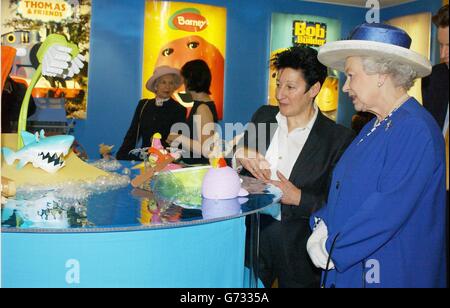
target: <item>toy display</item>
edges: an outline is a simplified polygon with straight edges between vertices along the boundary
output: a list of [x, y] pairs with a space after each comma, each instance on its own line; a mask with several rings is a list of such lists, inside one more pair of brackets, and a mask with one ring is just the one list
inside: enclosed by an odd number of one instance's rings
[[[83, 64], [83, 57], [79, 53], [76, 45], [68, 42], [64, 37], [51, 34], [38, 50], [37, 56], [40, 64], [33, 77], [22, 104], [19, 120], [18, 134], [2, 134], [2, 176], [2, 193], [6, 198], [2, 204], [2, 225], [13, 227], [33, 227], [64, 228], [89, 226], [86, 209], [91, 196], [124, 186], [143, 187], [148, 186], [154, 193], [156, 199], [142, 199], [141, 208], [141, 224], [153, 223], [178, 222], [183, 211], [189, 214], [192, 209], [200, 214], [200, 208], [204, 218], [215, 218], [223, 216], [239, 214], [241, 210], [241, 204], [248, 200], [236, 197], [249, 194], [241, 186], [241, 180], [234, 170], [226, 166], [223, 157], [230, 152], [239, 139], [234, 139], [227, 143], [216, 136], [215, 148], [211, 155], [211, 166], [184, 168], [172, 162], [180, 157], [179, 152], [171, 153], [162, 147], [160, 134], [153, 135], [151, 147], [143, 149], [137, 149], [144, 161], [133, 168], [142, 170], [131, 182], [128, 176], [131, 172], [128, 168], [128, 175], [114, 175], [102, 170], [113, 171], [122, 167], [112, 155], [113, 145], [99, 144], [99, 153], [103, 158], [92, 164], [88, 164], [75, 155], [71, 148], [75, 141], [73, 136], [67, 135], [46, 136], [44, 130], [34, 134], [26, 131], [27, 107], [32, 90], [41, 75], [65, 78], [78, 73]], [[115, 164], [114, 169], [105, 166]]]
[[50, 173], [53, 173], [57, 171], [65, 165], [64, 158], [67, 155], [74, 140], [74, 136], [62, 135], [47, 137], [42, 129], [40, 133], [32, 134], [25, 131], [21, 131], [21, 135], [24, 147], [15, 152], [9, 148], [5, 147], [2, 148], [2, 153], [5, 160], [8, 165], [12, 165], [16, 160], [20, 160], [16, 167], [18, 169], [22, 169], [27, 163], [31, 163], [36, 168], [40, 168]]
[[[41, 75], [64, 78], [73, 76], [78, 73], [83, 66], [84, 57], [80, 54], [76, 45], [67, 41], [64, 36], [51, 33], [43, 43], [37, 52], [37, 57], [40, 64], [33, 76], [22, 103], [21, 109], [18, 121], [18, 134], [2, 134], [1, 139], [3, 159], [1, 168], [2, 176], [8, 177], [17, 187], [24, 186], [32, 187], [37, 186], [46, 186], [50, 187], [62, 183], [76, 181], [94, 181], [99, 177], [108, 177], [109, 174], [82, 161], [71, 150], [71, 146], [74, 141], [74, 137], [69, 135], [45, 136], [44, 132], [33, 134], [26, 131], [27, 112], [29, 101], [33, 88]], [[16, 166], [12, 165], [17, 159], [19, 161]]]
[[243, 136], [242, 134], [227, 142], [219, 138], [217, 132], [213, 137], [213, 148], [210, 153], [210, 166], [192, 167], [185, 168], [178, 170], [174, 170], [158, 173], [152, 180], [147, 188], [152, 190], [158, 198], [169, 200], [174, 203], [186, 208], [200, 208], [203, 202], [202, 198], [217, 200], [234, 199], [238, 197], [247, 196], [248, 192], [241, 187], [241, 179], [235, 170], [227, 166], [226, 162], [224, 158], [230, 153], [234, 145], [238, 143]]

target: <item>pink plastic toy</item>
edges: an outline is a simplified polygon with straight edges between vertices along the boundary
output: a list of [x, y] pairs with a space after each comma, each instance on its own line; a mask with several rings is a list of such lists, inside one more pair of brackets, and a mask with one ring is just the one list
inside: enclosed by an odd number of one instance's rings
[[215, 168], [210, 168], [204, 177], [202, 187], [202, 197], [209, 199], [234, 199], [232, 198], [247, 196], [249, 193], [245, 189], [241, 188], [241, 181], [236, 171], [230, 167], [226, 166], [227, 167]]

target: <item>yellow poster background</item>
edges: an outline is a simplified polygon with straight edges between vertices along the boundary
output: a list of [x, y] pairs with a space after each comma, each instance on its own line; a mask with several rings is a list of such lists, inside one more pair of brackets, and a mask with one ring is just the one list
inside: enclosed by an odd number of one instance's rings
[[[422, 13], [418, 14], [412, 15], [396, 18], [391, 20], [386, 23], [400, 28], [407, 32], [412, 39], [412, 43], [410, 49], [424, 56], [429, 59], [430, 57], [431, 35], [431, 13]], [[408, 92], [409, 95], [416, 98], [421, 104], [422, 102], [421, 79], [417, 79], [414, 85]]]
[[[226, 9], [221, 7], [191, 3], [147, 0], [145, 10], [142, 79], [142, 96], [153, 98], [154, 94], [145, 87], [146, 82], [151, 76], [156, 66], [167, 65], [180, 69], [186, 62], [196, 59], [202, 59], [209, 65], [212, 75], [211, 96], [216, 105], [219, 119], [223, 118], [223, 96], [224, 66], [226, 43]], [[174, 27], [174, 20], [177, 20], [178, 16], [200, 16], [199, 20], [208, 22], [202, 28], [184, 27]], [[178, 91], [183, 91], [183, 86]]]

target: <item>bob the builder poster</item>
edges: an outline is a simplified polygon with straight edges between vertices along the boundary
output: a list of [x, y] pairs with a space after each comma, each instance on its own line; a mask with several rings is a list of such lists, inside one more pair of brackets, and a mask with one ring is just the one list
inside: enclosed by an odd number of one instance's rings
[[[341, 26], [340, 21], [327, 18], [307, 15], [299, 15], [275, 13], [272, 16], [271, 43], [271, 51], [270, 58], [274, 57], [278, 53], [292, 46], [297, 45], [309, 46], [316, 49], [328, 42], [340, 39], [341, 33]], [[322, 86], [322, 90], [316, 98], [316, 102], [321, 111], [330, 118], [335, 120], [338, 106], [338, 86], [339, 82], [337, 72], [330, 71], [328, 77]], [[273, 68], [269, 68], [269, 90], [268, 103], [271, 105], [278, 105], [275, 97], [276, 83], [276, 73]]]

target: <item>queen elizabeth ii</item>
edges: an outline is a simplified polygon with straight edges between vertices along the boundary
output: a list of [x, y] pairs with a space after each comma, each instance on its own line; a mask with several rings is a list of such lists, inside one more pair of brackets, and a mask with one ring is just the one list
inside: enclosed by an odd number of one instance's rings
[[344, 72], [347, 78], [342, 90], [352, 98], [356, 111], [370, 112], [376, 116], [367, 124], [342, 156], [334, 171], [327, 205], [312, 215], [311, 221], [314, 231], [308, 240], [307, 249], [314, 264], [323, 269], [322, 282], [323, 287], [445, 287], [445, 197], [445, 158], [444, 141], [436, 122], [417, 100], [407, 94], [415, 79], [430, 74], [432, 65], [426, 58], [410, 50], [411, 38], [401, 29], [383, 24], [364, 24], [357, 27], [347, 40], [327, 43], [319, 50], [318, 59], [325, 65]]

